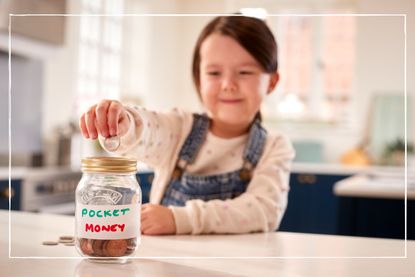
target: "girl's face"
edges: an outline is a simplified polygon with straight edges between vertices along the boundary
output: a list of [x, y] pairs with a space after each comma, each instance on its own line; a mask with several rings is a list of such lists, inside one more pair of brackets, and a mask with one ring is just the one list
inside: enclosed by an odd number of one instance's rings
[[252, 121], [259, 109], [262, 101], [265, 96], [272, 91], [278, 81], [278, 73], [269, 74], [264, 72], [260, 65], [251, 54], [244, 49], [238, 42], [231, 37], [219, 34], [212, 34], [205, 39], [200, 48], [200, 90], [202, 101], [214, 123], [221, 123], [221, 125], [230, 125], [234, 127], [247, 127]]

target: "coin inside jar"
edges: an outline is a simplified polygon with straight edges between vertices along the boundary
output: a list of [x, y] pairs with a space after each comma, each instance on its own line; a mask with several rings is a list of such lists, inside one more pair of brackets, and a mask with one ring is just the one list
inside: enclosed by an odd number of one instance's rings
[[119, 257], [132, 254], [136, 248], [136, 244], [137, 238], [127, 239], [106, 240], [102, 240], [79, 238], [81, 239], [77, 239], [79, 247], [83, 254], [88, 256], [101, 257]]
[[102, 249], [102, 247], [105, 241], [106, 240], [92, 240], [92, 245], [93, 251], [95, 255], [96, 256], [100, 257], [104, 257], [103, 247]]
[[126, 253], [127, 249], [127, 241], [123, 239], [118, 239], [120, 240], [109, 240], [105, 246], [105, 251], [109, 257], [118, 257], [122, 256]]
[[80, 239], [79, 242], [81, 251], [86, 255], [92, 255], [94, 253], [92, 244], [91, 240], [87, 239]]
[[105, 138], [104, 142], [104, 146], [107, 150], [112, 152], [117, 150], [119, 148], [120, 144], [120, 140], [119, 136], [111, 136], [113, 137], [109, 137]]

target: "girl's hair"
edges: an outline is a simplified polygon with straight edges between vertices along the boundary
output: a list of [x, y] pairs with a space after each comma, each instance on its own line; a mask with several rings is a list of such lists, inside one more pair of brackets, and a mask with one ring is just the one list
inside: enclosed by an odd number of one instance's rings
[[231, 37], [235, 40], [245, 49], [251, 54], [262, 67], [265, 72], [270, 73], [276, 72], [278, 68], [277, 51], [277, 46], [276, 41], [271, 31], [268, 27], [265, 22], [259, 19], [245, 16], [236, 15], [234, 16], [220, 16], [213, 19], [202, 31], [198, 39], [194, 50], [192, 68], [193, 80], [200, 97], [200, 61], [201, 63], [200, 51], [201, 45], [208, 36], [215, 33]]

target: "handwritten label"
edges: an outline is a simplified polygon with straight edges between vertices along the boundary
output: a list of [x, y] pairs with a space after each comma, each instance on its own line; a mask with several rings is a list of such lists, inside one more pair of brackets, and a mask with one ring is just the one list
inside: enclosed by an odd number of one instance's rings
[[140, 229], [140, 205], [90, 205], [76, 204], [76, 233], [78, 237], [93, 239], [124, 239], [136, 237], [139, 235]]

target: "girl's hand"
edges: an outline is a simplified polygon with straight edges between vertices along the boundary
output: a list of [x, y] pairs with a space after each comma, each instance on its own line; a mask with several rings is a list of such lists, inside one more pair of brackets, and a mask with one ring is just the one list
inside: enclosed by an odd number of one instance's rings
[[142, 234], [147, 235], [161, 235], [176, 234], [176, 227], [174, 217], [172, 211], [168, 208], [160, 205], [148, 204], [143, 204], [141, 211], [141, 230]]
[[89, 108], [87, 112], [83, 114], [80, 118], [79, 124], [81, 132], [85, 138], [97, 139], [99, 134], [105, 138], [113, 136], [122, 136], [127, 132], [129, 127], [131, 123], [128, 118], [126, 110], [122, 104], [118, 101], [114, 100], [102, 100], [97, 104]]

